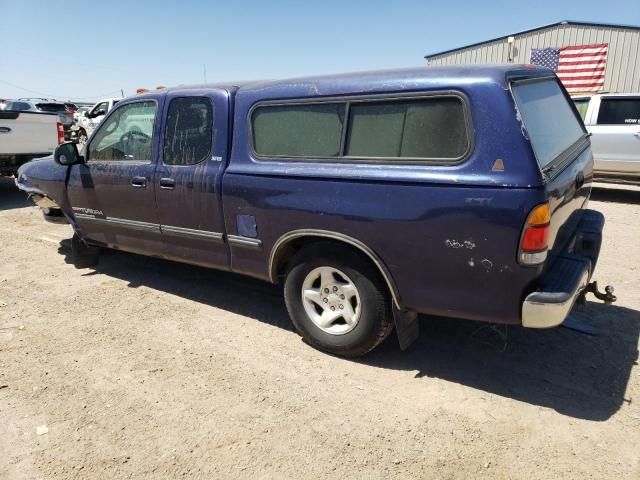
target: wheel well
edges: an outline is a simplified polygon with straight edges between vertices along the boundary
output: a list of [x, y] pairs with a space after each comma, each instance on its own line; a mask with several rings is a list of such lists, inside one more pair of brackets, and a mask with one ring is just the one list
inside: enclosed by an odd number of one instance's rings
[[273, 282], [279, 282], [286, 272], [291, 260], [296, 254], [302, 250], [316, 245], [323, 244], [344, 248], [358, 255], [368, 262], [379, 275], [382, 282], [386, 287], [387, 292], [389, 293], [396, 307], [400, 308], [399, 297], [390, 273], [375, 253], [362, 244], [362, 246], [355, 244], [356, 240], [350, 239], [350, 241], [333, 238], [323, 234], [319, 235], [309, 234], [295, 237], [285, 241], [280, 244], [275, 245], [270, 262], [270, 277]]

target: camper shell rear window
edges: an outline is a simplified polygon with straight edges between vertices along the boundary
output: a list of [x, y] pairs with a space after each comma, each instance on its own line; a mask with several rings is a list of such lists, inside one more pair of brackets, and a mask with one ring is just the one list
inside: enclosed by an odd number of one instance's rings
[[567, 99], [558, 82], [553, 77], [532, 80], [513, 82], [511, 90], [520, 115], [525, 127], [534, 152], [540, 167], [543, 170], [555, 161], [558, 157], [583, 138], [586, 134], [581, 119]]

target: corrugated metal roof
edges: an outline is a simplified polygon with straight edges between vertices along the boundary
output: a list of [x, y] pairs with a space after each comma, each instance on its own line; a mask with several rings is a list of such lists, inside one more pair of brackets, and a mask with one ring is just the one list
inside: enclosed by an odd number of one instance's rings
[[546, 25], [526, 30], [513, 33], [471, 44], [460, 47], [426, 55], [423, 57], [427, 60], [434, 57], [451, 53], [483, 45], [488, 43], [506, 39], [511, 36], [517, 36], [558, 26], [569, 25], [602, 27], [628, 29], [635, 30], [640, 30], [640, 26], [616, 24], [611, 24], [591, 22], [584, 22], [568, 20], [564, 20], [559, 22]]

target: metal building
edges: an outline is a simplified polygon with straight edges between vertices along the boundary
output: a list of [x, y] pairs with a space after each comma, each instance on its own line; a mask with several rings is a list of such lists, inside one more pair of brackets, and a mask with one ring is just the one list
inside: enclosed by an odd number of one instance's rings
[[640, 92], [640, 26], [629, 26], [567, 21], [560, 22], [496, 38], [482, 42], [425, 56], [428, 65], [472, 64], [479, 63], [530, 63], [532, 48], [559, 48], [569, 46], [608, 43], [608, 57], [606, 62], [604, 92]]

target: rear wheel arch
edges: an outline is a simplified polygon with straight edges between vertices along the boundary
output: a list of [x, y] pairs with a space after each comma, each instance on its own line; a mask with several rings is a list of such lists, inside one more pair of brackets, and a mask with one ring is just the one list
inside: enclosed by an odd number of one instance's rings
[[402, 310], [399, 293], [392, 276], [382, 260], [374, 251], [361, 241], [347, 235], [336, 232], [321, 230], [304, 229], [289, 232], [281, 236], [275, 243], [271, 250], [269, 258], [269, 278], [272, 283], [277, 283], [279, 279], [286, 271], [290, 260], [297, 252], [314, 244], [328, 241], [348, 248], [366, 257], [380, 275], [383, 280], [396, 308]]

